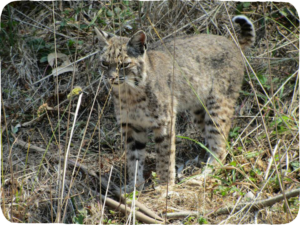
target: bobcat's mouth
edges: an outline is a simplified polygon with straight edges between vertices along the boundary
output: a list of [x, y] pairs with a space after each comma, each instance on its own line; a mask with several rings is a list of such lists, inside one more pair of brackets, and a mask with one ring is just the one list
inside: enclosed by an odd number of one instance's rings
[[113, 85], [120, 85], [124, 83], [125, 82], [125, 78], [123, 77], [118, 77], [116, 78], [108, 78], [110, 84]]

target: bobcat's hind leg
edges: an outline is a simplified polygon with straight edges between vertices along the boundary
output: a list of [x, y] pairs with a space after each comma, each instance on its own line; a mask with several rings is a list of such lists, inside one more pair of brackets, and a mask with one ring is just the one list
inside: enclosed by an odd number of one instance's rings
[[201, 133], [202, 134], [206, 133], [205, 132], [205, 110], [202, 106], [198, 106], [194, 111], [193, 109], [193, 121], [194, 123], [197, 127]]
[[[219, 162], [223, 163], [227, 154], [226, 145], [230, 127], [231, 123], [231, 119], [234, 111], [234, 107], [235, 103], [234, 98], [230, 99], [216, 94], [208, 96], [206, 103], [206, 110], [204, 119], [205, 125], [205, 138], [209, 149], [213, 155], [207, 152], [206, 154], [207, 164], [215, 166], [219, 166]], [[209, 166], [205, 166], [203, 172], [194, 178], [186, 182], [189, 185], [202, 185], [207, 176], [213, 172], [213, 169]]]
[[214, 156], [210, 156], [208, 163], [214, 165], [219, 165], [218, 160], [224, 162], [227, 152], [226, 148], [227, 140], [231, 123], [231, 118], [233, 114], [234, 110], [234, 103], [232, 99], [224, 98], [218, 98], [213, 96], [209, 96], [207, 103], [207, 109], [208, 111], [205, 116], [205, 123], [206, 139], [208, 143], [209, 148], [212, 152], [218, 159], [217, 160]]

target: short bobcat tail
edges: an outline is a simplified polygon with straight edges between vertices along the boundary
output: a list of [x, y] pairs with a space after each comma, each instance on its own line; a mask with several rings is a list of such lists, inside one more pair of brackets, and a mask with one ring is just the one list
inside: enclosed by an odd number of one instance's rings
[[242, 49], [244, 50], [250, 47], [254, 44], [256, 35], [255, 33], [255, 29], [253, 24], [247, 17], [243, 15], [238, 15], [240, 16], [235, 16], [232, 21], [240, 25], [241, 29], [241, 32], [239, 38], [239, 42]]

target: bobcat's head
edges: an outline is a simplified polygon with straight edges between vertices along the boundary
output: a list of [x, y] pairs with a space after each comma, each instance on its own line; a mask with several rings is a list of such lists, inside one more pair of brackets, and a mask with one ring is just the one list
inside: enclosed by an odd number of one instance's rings
[[127, 84], [132, 87], [136, 87], [140, 85], [144, 80], [146, 75], [145, 72], [145, 53], [147, 48], [146, 41], [147, 40], [146, 35], [143, 31], [139, 31], [130, 38], [121, 37], [110, 34], [100, 31], [95, 28], [98, 37], [102, 48], [102, 53], [100, 57], [100, 64], [105, 77], [109, 82], [113, 86]]

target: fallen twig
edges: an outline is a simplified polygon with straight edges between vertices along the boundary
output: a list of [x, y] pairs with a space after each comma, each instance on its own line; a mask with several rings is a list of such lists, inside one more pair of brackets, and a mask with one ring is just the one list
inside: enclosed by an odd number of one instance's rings
[[[254, 203], [252, 202], [245, 203], [241, 203], [235, 206], [235, 209], [233, 206], [221, 208], [216, 211], [212, 213], [206, 213], [204, 214], [209, 214], [215, 216], [223, 214], [233, 213], [242, 209], [242, 208], [246, 209], [250, 209], [250, 211], [254, 211], [259, 210], [263, 208], [268, 207], [274, 204], [283, 200], [284, 198], [283, 194], [279, 195], [271, 198], [258, 201]], [[167, 213], [167, 218], [170, 219], [176, 219], [189, 216], [195, 216], [199, 215], [199, 212], [195, 211], [180, 211], [182, 212]], [[300, 195], [300, 188], [299, 188], [286, 193], [285, 192], [286, 199]]]
[[[130, 213], [131, 209], [129, 206], [125, 207], [125, 205], [118, 202], [110, 198], [107, 198], [106, 201], [107, 206], [108, 206], [116, 210], [118, 210], [125, 214], [126, 213]], [[135, 212], [136, 219], [140, 221], [148, 224], [152, 224], [163, 223], [163, 221], [157, 220], [150, 217], [138, 211]], [[104, 199], [104, 197], [106, 196], [102, 195], [102, 199]]]
[[29, 149], [39, 152], [43, 152], [43, 154], [46, 150], [37, 146], [29, 144], [28, 143], [16, 138], [15, 136], [15, 144], [16, 144], [24, 148], [28, 149], [29, 146]]

